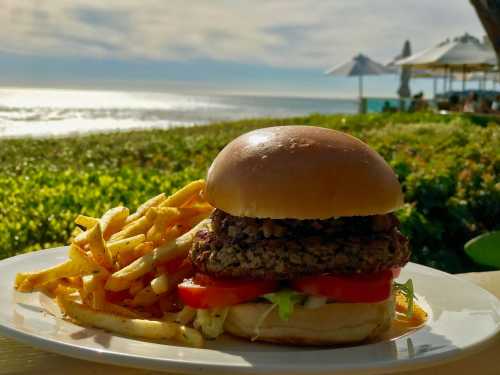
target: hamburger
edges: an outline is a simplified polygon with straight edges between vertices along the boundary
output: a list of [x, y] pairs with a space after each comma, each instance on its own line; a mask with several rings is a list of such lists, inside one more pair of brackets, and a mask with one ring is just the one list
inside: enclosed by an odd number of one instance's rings
[[208, 226], [197, 233], [190, 252], [190, 259], [196, 271], [196, 275], [178, 286], [179, 295], [185, 305], [198, 309], [195, 324], [208, 336], [214, 337], [224, 332], [248, 339], [284, 344], [317, 345], [350, 344], [377, 337], [389, 329], [395, 311], [393, 279], [410, 258], [409, 242], [399, 231], [399, 223], [393, 212], [403, 205], [403, 194], [396, 175], [380, 155], [360, 140], [343, 132], [310, 126], [278, 126], [251, 131], [233, 140], [218, 154], [208, 171], [205, 197], [215, 208]]

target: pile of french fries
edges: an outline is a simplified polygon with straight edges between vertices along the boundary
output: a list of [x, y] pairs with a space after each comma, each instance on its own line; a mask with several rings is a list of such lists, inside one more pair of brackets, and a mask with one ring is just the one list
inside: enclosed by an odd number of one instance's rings
[[168, 197], [161, 193], [141, 205], [132, 215], [128, 208], [121, 206], [110, 209], [100, 218], [79, 215], [74, 222], [78, 225], [70, 241], [69, 259], [65, 262], [44, 270], [17, 274], [14, 287], [21, 292], [41, 291], [53, 296], [67, 318], [80, 324], [104, 329], [115, 333], [148, 339], [173, 339], [183, 344], [199, 347], [203, 345], [203, 338], [199, 331], [185, 326], [194, 319], [196, 312], [188, 307], [181, 307], [176, 299], [176, 285], [191, 276], [193, 271], [187, 255], [196, 231], [208, 224], [206, 219], [214, 209], [203, 198], [204, 180], [198, 180], [187, 185]]

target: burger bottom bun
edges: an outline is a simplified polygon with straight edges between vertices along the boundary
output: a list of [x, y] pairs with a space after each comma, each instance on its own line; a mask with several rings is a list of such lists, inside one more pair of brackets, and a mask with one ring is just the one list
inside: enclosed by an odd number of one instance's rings
[[389, 329], [394, 315], [394, 299], [392, 298], [376, 303], [330, 303], [318, 308], [307, 308], [300, 306], [295, 307], [293, 313], [288, 321], [281, 320], [276, 307], [269, 311], [272, 305], [268, 303], [248, 303], [236, 305], [230, 308], [224, 324], [224, 330], [233, 335], [254, 340], [281, 344], [308, 345], [352, 344], [376, 337]]

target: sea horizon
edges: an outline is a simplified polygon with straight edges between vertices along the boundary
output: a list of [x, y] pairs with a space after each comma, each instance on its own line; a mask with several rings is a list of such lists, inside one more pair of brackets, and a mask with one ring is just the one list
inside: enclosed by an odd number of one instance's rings
[[165, 129], [182, 126], [204, 125], [210, 123], [264, 117], [280, 118], [287, 117], [304, 116], [314, 113], [357, 113], [357, 100], [350, 98], [332, 98], [269, 94], [241, 94], [222, 92], [207, 93], [202, 91], [175, 91], [128, 89], [110, 89], [55, 87], [0, 87], [0, 138], [69, 136], [88, 133], [148, 129]]

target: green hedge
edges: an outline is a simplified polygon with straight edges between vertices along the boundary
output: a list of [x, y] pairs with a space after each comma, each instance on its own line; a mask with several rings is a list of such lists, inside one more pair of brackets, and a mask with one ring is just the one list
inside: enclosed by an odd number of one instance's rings
[[447, 116], [429, 114], [355, 115], [313, 115], [303, 118], [250, 120], [199, 127], [92, 135], [74, 138], [5, 140], [0, 142], [0, 257], [7, 257], [19, 253], [64, 244], [74, 226], [72, 222], [77, 212], [97, 216], [108, 208], [121, 203], [133, 208], [147, 198], [161, 191], [170, 192], [193, 179], [203, 177], [212, 159], [225, 144], [238, 135], [252, 129], [269, 125], [290, 124], [310, 124], [343, 130], [359, 137], [374, 147], [394, 167], [403, 183], [407, 204], [399, 213], [403, 230], [411, 239], [414, 261], [453, 272], [462, 272], [478, 269], [464, 257], [463, 244], [469, 239], [485, 231], [499, 228], [500, 208], [500, 145], [498, 124], [494, 118]]

